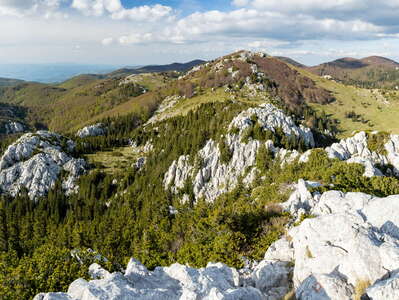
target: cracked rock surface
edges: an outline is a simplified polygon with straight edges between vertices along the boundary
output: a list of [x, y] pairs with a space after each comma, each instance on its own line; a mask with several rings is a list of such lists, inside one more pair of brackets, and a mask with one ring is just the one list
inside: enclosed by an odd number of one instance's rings
[[75, 146], [74, 142], [54, 133], [46, 131], [39, 131], [36, 133], [29, 133], [24, 135], [11, 145], [8, 148], [0, 159], [0, 192], [15, 196], [24, 188], [28, 191], [28, 195], [32, 200], [45, 195], [53, 187], [60, 176], [61, 172], [66, 172], [66, 176], [62, 183], [64, 189], [67, 194], [75, 192], [78, 188], [75, 183], [78, 176], [84, 173], [86, 168], [86, 164], [84, 160], [75, 158], [70, 154]]
[[282, 129], [287, 136], [294, 136], [297, 138], [301, 138], [310, 146], [314, 146], [314, 142], [313, 135], [310, 129], [302, 126], [297, 127], [290, 117], [286, 116], [282, 111], [269, 104], [265, 104], [255, 108], [251, 108], [241, 113], [235, 117], [229, 126], [230, 129], [235, 128], [239, 129], [239, 134], [227, 134], [223, 139], [231, 155], [230, 160], [225, 162], [222, 161], [219, 144], [213, 140], [209, 140], [203, 148], [198, 152], [199, 168], [190, 163], [190, 157], [186, 155], [181, 156], [173, 162], [164, 176], [164, 185], [165, 189], [171, 189], [174, 193], [183, 188], [187, 180], [192, 180], [193, 190], [196, 199], [203, 197], [208, 201], [212, 201], [222, 194], [231, 190], [237, 186], [240, 177], [244, 175], [244, 183], [250, 185], [256, 178], [256, 168], [254, 168], [259, 147], [263, 145], [270, 150], [284, 163], [288, 163], [297, 158], [306, 162], [310, 152], [306, 152], [302, 154], [295, 150], [291, 151], [274, 146], [272, 141], [261, 142], [257, 140], [251, 139], [246, 143], [242, 141], [242, 135], [245, 129], [249, 126], [253, 125], [252, 117], [256, 115], [257, 121], [264, 130], [274, 130], [278, 128]]

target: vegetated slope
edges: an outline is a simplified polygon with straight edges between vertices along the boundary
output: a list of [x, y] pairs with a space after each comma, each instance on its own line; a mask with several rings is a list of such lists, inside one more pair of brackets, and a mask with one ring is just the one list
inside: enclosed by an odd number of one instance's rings
[[[139, 71], [119, 71], [104, 75], [91, 74], [79, 75], [59, 84], [54, 85], [29, 82], [25, 82], [12, 86], [0, 87], [0, 101], [29, 108], [31, 119], [46, 125], [49, 129], [66, 132], [74, 130], [100, 118], [111, 116], [121, 113], [125, 114], [142, 109], [142, 105], [153, 106], [159, 98], [152, 93], [164, 86], [172, 79], [184, 71], [204, 61], [195, 60], [186, 64], [174, 64], [163, 66], [152, 66], [140, 68]], [[112, 109], [125, 102], [129, 102], [120, 108]], [[134, 99], [142, 94], [147, 94], [143, 97], [136, 100]]]
[[361, 59], [349, 58], [344, 58], [312, 67], [306, 68], [315, 74], [320, 76], [329, 75], [335, 79], [347, 84], [370, 88], [396, 88], [399, 84], [399, 63], [383, 57], [375, 56], [372, 56]]
[[298, 62], [291, 58], [282, 56], [276, 56], [274, 57], [282, 61], [297, 67], [305, 68], [307, 66], [303, 64]]
[[283, 62], [275, 58], [264, 55], [260, 55], [245, 51], [241, 51], [220, 58], [216, 60], [194, 68], [185, 75], [180, 78], [168, 87], [172, 95], [180, 96], [171, 107], [182, 108], [183, 105], [186, 111], [190, 104], [195, 105], [195, 99], [199, 99], [199, 103], [220, 99], [234, 99], [253, 102], [260, 101], [264, 101], [265, 97], [277, 97], [289, 110], [300, 112], [307, 106], [303, 104], [314, 102], [321, 103], [328, 103], [334, 100], [331, 94], [326, 90], [315, 85], [314, 81], [303, 75]]
[[92, 82], [97, 80], [106, 78], [106, 75], [96, 74], [83, 74], [71, 78], [57, 85], [57, 86], [62, 88], [69, 89], [75, 88], [86, 85]]
[[[126, 82], [125, 78], [110, 78], [99, 75], [80, 75], [58, 85], [50, 85], [38, 83], [25, 83], [10, 87], [5, 87], [0, 90], [0, 101], [14, 105], [18, 105], [29, 109], [29, 123], [37, 122], [43, 124], [50, 129], [62, 132], [68, 132], [84, 125], [88, 122], [104, 112], [109, 110], [142, 94], [148, 93], [147, 97], [151, 98], [150, 94], [152, 90], [156, 90], [167, 83], [170, 79], [169, 74], [147, 74], [137, 75]], [[128, 113], [137, 109], [137, 104], [131, 108], [127, 107], [123, 112]]]
[[341, 131], [340, 136], [347, 136], [351, 135], [353, 131], [360, 130], [374, 130], [385, 131], [393, 133], [399, 133], [399, 120], [397, 116], [399, 112], [399, 91], [395, 90], [379, 89], [368, 89], [350, 85], [346, 85], [340, 82], [333, 80], [322, 78], [304, 69], [296, 68], [299, 72], [315, 81], [318, 86], [330, 91], [336, 100], [336, 101], [323, 105], [312, 103], [311, 106], [320, 112], [323, 111], [332, 118], [339, 121], [338, 127]]
[[19, 84], [23, 82], [23, 80], [14, 79], [4, 78], [0, 78], [0, 87], [9, 86], [13, 86]]

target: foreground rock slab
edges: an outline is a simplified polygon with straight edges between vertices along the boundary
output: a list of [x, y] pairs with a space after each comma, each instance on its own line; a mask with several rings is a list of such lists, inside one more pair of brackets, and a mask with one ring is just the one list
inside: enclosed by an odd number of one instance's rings
[[33, 300], [79, 300], [124, 299], [151, 300], [160, 299], [190, 299], [194, 300], [198, 299], [217, 300], [228, 299], [232, 300], [247, 299], [259, 300], [264, 299], [260, 291], [252, 287], [240, 287], [240, 277], [237, 271], [220, 263], [216, 264], [208, 264], [207, 268], [196, 269], [178, 264], [174, 264], [169, 267], [158, 267], [152, 272], [148, 270], [138, 261], [131, 259], [124, 274], [118, 272], [110, 274], [106, 274], [102, 279], [87, 281], [83, 279], [79, 279], [73, 282], [70, 286], [67, 293], [57, 293], [39, 294]]

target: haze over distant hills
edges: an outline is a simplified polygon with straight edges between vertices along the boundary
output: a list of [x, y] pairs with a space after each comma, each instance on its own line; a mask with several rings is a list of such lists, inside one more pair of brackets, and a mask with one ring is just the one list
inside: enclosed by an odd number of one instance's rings
[[101, 74], [110, 72], [120, 67], [116, 65], [95, 65], [73, 64], [59, 63], [61, 64], [0, 64], [0, 77], [17, 79], [21, 80], [48, 83], [60, 82], [69, 79], [70, 77], [82, 74], [92, 73]]
[[194, 60], [187, 63], [175, 63], [163, 65], [135, 66], [107, 65], [62, 64], [0, 64], [0, 78], [1, 84], [3, 83], [8, 85], [12, 82], [5, 79], [15, 79], [27, 81], [31, 81], [45, 83], [55, 83], [64, 81], [74, 76], [85, 74], [104, 74], [112, 72], [111, 75], [130, 74], [134, 74], [150, 72], [181, 71], [186, 71], [196, 65], [203, 63], [203, 60]]

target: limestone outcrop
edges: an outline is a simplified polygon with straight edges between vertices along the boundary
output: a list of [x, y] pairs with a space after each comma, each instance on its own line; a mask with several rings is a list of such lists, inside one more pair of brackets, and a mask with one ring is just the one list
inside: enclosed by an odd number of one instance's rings
[[87, 126], [79, 130], [76, 135], [77, 136], [81, 138], [83, 138], [95, 136], [102, 136], [106, 134], [106, 129], [102, 123], [98, 123], [93, 125]]
[[76, 180], [78, 176], [84, 173], [86, 169], [86, 162], [82, 159], [74, 158], [71, 154], [75, 146], [74, 142], [54, 133], [46, 131], [39, 131], [36, 133], [29, 133], [24, 135], [8, 148], [0, 159], [0, 192], [15, 196], [23, 189], [26, 189], [30, 198], [35, 199], [46, 194], [55, 184], [60, 177], [62, 172], [66, 172], [62, 184], [64, 189], [67, 194], [74, 193], [77, 189]]

